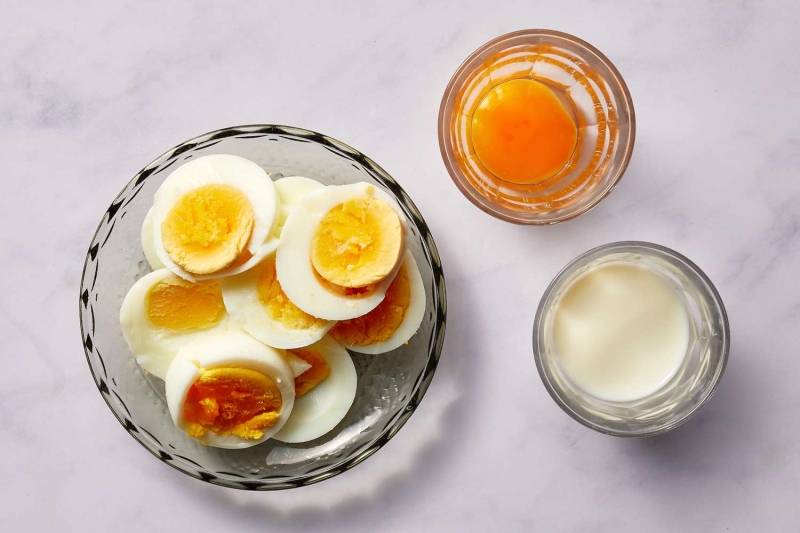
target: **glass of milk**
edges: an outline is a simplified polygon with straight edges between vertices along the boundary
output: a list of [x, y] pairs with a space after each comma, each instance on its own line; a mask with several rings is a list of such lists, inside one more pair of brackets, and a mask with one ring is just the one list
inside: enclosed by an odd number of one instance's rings
[[720, 296], [707, 276], [691, 261], [674, 251], [658, 245], [644, 242], [616, 242], [590, 250], [569, 263], [550, 284], [541, 300], [535, 319], [533, 345], [536, 364], [545, 387], [562, 409], [579, 422], [597, 431], [616, 436], [652, 436], [671, 430], [684, 422], [710, 399], [722, 375], [727, 361], [730, 343], [728, 319]]

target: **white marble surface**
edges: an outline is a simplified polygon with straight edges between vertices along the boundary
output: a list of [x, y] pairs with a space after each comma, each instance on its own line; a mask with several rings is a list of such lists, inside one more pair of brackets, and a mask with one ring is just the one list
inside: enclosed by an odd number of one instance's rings
[[[3, 370], [0, 374], [0, 530], [6, 531], [196, 531], [543, 531], [566, 532], [683, 531], [797, 531], [800, 527], [800, 352], [800, 217], [799, 34], [800, 4], [793, 2], [554, 1], [411, 3], [342, 2], [300, 6], [301, 2], [38, 2], [4, 2], [0, 24], [0, 153], [3, 163], [0, 325]], [[366, 152], [395, 176], [414, 198], [432, 227], [445, 266], [450, 307], [447, 339], [437, 375], [419, 411], [383, 450], [351, 472], [311, 487], [279, 493], [243, 493], [206, 485], [162, 465], [131, 439], [112, 416], [93, 385], [82, 351], [77, 314], [78, 282], [86, 249], [101, 215], [127, 179], [163, 150], [195, 135], [224, 126], [259, 122], [297, 125], [330, 134]], [[628, 173], [614, 193], [592, 212], [570, 223], [544, 229], [511, 226], [482, 214], [458, 193], [441, 163], [435, 130], [439, 101], [452, 72], [473, 49], [499, 34], [528, 27], [547, 27], [576, 34], [601, 48], [619, 67], [632, 91], [638, 120], [637, 145]], [[730, 363], [718, 393], [696, 418], [671, 434], [649, 440], [621, 440], [595, 434], [564, 415], [542, 388], [531, 357], [530, 336], [534, 310], [545, 286], [561, 266], [591, 246], [622, 239], [649, 240], [675, 248], [697, 262], [717, 284], [730, 314], [733, 341]]]

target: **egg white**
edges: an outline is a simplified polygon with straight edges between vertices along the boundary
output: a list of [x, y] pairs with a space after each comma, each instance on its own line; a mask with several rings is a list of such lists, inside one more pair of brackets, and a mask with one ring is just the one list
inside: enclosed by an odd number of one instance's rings
[[153, 271], [165, 268], [165, 266], [158, 257], [155, 251], [153, 229], [153, 207], [151, 207], [146, 216], [142, 225], [141, 234], [141, 243], [143, 252], [150, 267]]
[[344, 344], [348, 350], [360, 353], [373, 355], [385, 353], [395, 349], [408, 342], [418, 330], [424, 317], [426, 308], [426, 295], [423, 281], [417, 264], [411, 252], [407, 249], [404, 255], [403, 264], [409, 280], [410, 292], [409, 306], [403, 320], [394, 333], [386, 340], [367, 345], [356, 345]]
[[280, 236], [280, 232], [285, 222], [289, 215], [300, 201], [309, 194], [325, 187], [322, 183], [312, 179], [300, 176], [288, 176], [275, 181], [275, 187], [280, 200], [280, 206], [276, 224], [275, 236]]
[[303, 396], [296, 398], [291, 416], [281, 430], [273, 435], [274, 439], [288, 443], [306, 442], [321, 437], [338, 425], [348, 412], [355, 398], [357, 387], [357, 376], [355, 367], [349, 354], [337, 341], [328, 335], [306, 349], [313, 351], [322, 357], [330, 366], [330, 375]]
[[267, 440], [282, 428], [292, 413], [295, 400], [294, 377], [291, 368], [284, 358], [282, 353], [257, 341], [245, 333], [235, 332], [223, 332], [208, 335], [182, 348], [178, 353], [168, 370], [165, 381], [165, 392], [170, 414], [176, 426], [185, 432], [187, 428], [184, 413], [185, 400], [190, 388], [204, 371], [222, 367], [244, 368], [255, 371], [272, 378], [281, 394], [282, 402], [281, 412], [275, 425], [264, 430], [263, 436], [259, 439], [245, 439], [232, 435], [220, 435], [210, 431], [196, 440], [208, 445], [221, 448], [236, 449], [248, 448]]
[[258, 281], [263, 269], [256, 267], [237, 275], [221, 279], [222, 293], [226, 308], [232, 317], [251, 335], [265, 344], [278, 348], [287, 349], [303, 347], [318, 341], [333, 327], [335, 321], [326, 321], [318, 327], [303, 329], [293, 329], [274, 319], [270, 316], [258, 293]]
[[[275, 224], [279, 205], [279, 199], [272, 181], [267, 173], [255, 163], [244, 158], [231, 155], [218, 154], [205, 156], [191, 161], [179, 167], [170, 174], [155, 194], [153, 221], [153, 238], [156, 254], [166, 267], [179, 276], [189, 281], [217, 278], [242, 272], [255, 265], [262, 258], [277, 246], [277, 242], [268, 242], [270, 235]], [[224, 184], [233, 186], [242, 192], [251, 203], [254, 213], [254, 222], [250, 238], [246, 248], [254, 256], [243, 265], [204, 275], [191, 274], [173, 262], [165, 250], [161, 233], [161, 227], [168, 213], [184, 195], [197, 188], [209, 184]]]
[[301, 359], [292, 353], [288, 351], [282, 350], [283, 354], [287, 363], [292, 371], [293, 377], [297, 377], [307, 370], [311, 368], [311, 365], [302, 359]]
[[227, 331], [242, 331], [242, 327], [226, 313], [218, 323], [208, 328], [197, 330], [174, 330], [157, 326], [150, 320], [147, 311], [147, 296], [151, 287], [160, 281], [178, 278], [169, 269], [161, 269], [144, 276], [135, 283], [127, 293], [120, 310], [120, 323], [123, 335], [132, 354], [141, 368], [163, 380], [169, 366], [179, 349], [212, 332]]
[[341, 186], [329, 186], [311, 193], [304, 197], [290, 214], [284, 224], [276, 257], [276, 271], [283, 290], [296, 306], [311, 315], [328, 320], [346, 320], [366, 314], [377, 306], [383, 300], [386, 290], [400, 267], [400, 260], [390, 275], [383, 280], [367, 295], [349, 296], [334, 292], [315, 274], [310, 257], [312, 240], [324, 215], [333, 208], [348, 200], [372, 196], [385, 202], [394, 208], [400, 219], [404, 232], [407, 225], [405, 216], [395, 201], [385, 192], [370, 184], [364, 182]]

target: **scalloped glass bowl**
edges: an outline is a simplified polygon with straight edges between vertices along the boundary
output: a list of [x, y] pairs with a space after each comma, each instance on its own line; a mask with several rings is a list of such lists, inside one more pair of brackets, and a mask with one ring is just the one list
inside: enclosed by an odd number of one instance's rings
[[[635, 137], [635, 115], [631, 97], [623, 78], [608, 58], [587, 42], [566, 33], [539, 29], [518, 31], [501, 36], [483, 45], [466, 59], [450, 80], [441, 102], [438, 121], [439, 145], [446, 168], [457, 187], [473, 204], [494, 217], [517, 224], [546, 225], [568, 220], [588, 211], [610, 193], [626, 170], [632, 154]], [[539, 183], [523, 185], [508, 182], [493, 174], [481, 162], [472, 146], [471, 133], [472, 116], [483, 98], [495, 87], [509, 80], [523, 78], [535, 80], [549, 86], [574, 116], [578, 129], [578, 141], [569, 162], [559, 172]]]
[[[570, 262], [549, 285], [540, 302], [534, 323], [533, 346], [535, 361], [541, 378], [550, 395], [565, 412], [585, 426], [609, 435], [628, 437], [643, 437], [657, 435], [678, 427], [696, 413], [712, 396], [723, 374], [729, 354], [730, 334], [727, 315], [721, 298], [710, 280], [699, 267], [682, 255], [666, 247], [646, 242], [615, 242], [590, 250]], [[611, 402], [592, 397], [574, 386], [560, 368], [553, 346], [553, 315], [561, 296], [571, 283], [588, 270], [604, 264], [631, 264], [643, 267], [660, 276], [673, 290], [683, 303], [689, 317], [690, 341], [684, 361], [675, 376], [660, 390], [642, 399], [629, 402]]]
[[[444, 276], [435, 243], [419, 211], [400, 186], [371, 159], [335, 139], [306, 130], [272, 125], [253, 125], [218, 130], [190, 140], [166, 152], [138, 173], [115, 199], [103, 217], [89, 247], [80, 287], [80, 323], [87, 360], [96, 384], [108, 406], [130, 435], [161, 461], [193, 477], [222, 486], [245, 489], [272, 490], [297, 487], [327, 479], [353, 467], [382, 447], [404, 424], [420, 402], [433, 377], [444, 340], [446, 309]], [[415, 257], [426, 287], [427, 309], [420, 329], [407, 345], [387, 354], [376, 356], [352, 354], [358, 374], [358, 390], [353, 406], [343, 421], [328, 434], [308, 443], [291, 444], [269, 441], [245, 450], [224, 450], [200, 445], [175, 428], [167, 410], [163, 382], [141, 371], [126, 346], [119, 323], [119, 311], [123, 298], [134, 282], [150, 270], [140, 246], [140, 228], [157, 189], [170, 172], [193, 157], [219, 153], [239, 155], [254, 161], [275, 177], [300, 174], [330, 185], [366, 181], [385, 188], [397, 201], [409, 220], [408, 244]]]

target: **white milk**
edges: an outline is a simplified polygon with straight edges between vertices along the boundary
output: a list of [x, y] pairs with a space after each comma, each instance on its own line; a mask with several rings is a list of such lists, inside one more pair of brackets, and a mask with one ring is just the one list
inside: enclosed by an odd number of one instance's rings
[[554, 351], [564, 372], [574, 385], [591, 395], [603, 400], [624, 402], [643, 398], [657, 391], [675, 375], [687, 353], [689, 338], [689, 322], [686, 310], [677, 295], [659, 275], [643, 267], [624, 264], [607, 264], [588, 270], [566, 288], [556, 308], [553, 321]]

